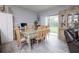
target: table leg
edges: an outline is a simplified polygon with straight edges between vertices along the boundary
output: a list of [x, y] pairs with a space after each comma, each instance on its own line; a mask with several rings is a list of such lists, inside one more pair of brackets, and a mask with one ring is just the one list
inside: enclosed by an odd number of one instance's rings
[[28, 40], [27, 38], [28, 41], [29, 51], [31, 51], [31, 41], [29, 35], [28, 36]]

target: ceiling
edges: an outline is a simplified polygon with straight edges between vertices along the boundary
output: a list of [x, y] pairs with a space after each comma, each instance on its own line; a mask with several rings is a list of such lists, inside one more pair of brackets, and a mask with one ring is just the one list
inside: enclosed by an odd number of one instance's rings
[[51, 9], [52, 8], [53, 9], [58, 7], [62, 5], [21, 5], [18, 7], [20, 7], [30, 10], [37, 12], [39, 12]]

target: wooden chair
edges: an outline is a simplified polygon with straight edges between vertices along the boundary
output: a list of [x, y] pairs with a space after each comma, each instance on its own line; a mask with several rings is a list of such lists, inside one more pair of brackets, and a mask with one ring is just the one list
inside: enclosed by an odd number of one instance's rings
[[27, 26], [25, 26], [25, 32], [29, 32], [30, 30], [31, 29]]
[[45, 39], [47, 32], [46, 33], [46, 28], [44, 26], [42, 29], [42, 33], [43, 39]]
[[42, 38], [43, 39], [41, 27], [38, 27], [36, 34], [36, 38], [35, 38], [36, 40], [37, 46], [39, 42]]
[[49, 31], [49, 30], [47, 26], [43, 26], [42, 30], [43, 40], [45, 39]]
[[48, 26], [46, 26], [47, 32], [47, 33], [51, 31], [50, 30]]
[[20, 43], [26, 42], [26, 39], [22, 36], [18, 27], [16, 25], [15, 30], [16, 34], [16, 38], [17, 46], [20, 46], [22, 44]]

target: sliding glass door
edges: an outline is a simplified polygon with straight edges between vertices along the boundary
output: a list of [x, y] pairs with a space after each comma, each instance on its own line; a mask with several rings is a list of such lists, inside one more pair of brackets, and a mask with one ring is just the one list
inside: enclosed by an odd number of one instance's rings
[[50, 32], [53, 33], [58, 34], [58, 15], [53, 15], [55, 16], [50, 16], [46, 17], [46, 26], [47, 24], [50, 28]]

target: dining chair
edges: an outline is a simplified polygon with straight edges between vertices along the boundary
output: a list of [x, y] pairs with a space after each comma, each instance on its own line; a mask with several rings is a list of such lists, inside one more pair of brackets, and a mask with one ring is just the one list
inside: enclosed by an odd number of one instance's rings
[[36, 38], [35, 38], [36, 40], [37, 46], [39, 42], [42, 38], [43, 39], [41, 27], [38, 27], [36, 34]]
[[51, 31], [50, 30], [48, 26], [46, 26], [47, 32], [47, 33]]
[[46, 33], [46, 28], [44, 27], [43, 26], [42, 31], [43, 41], [45, 39], [47, 32]]
[[19, 30], [18, 26], [15, 27], [16, 38], [17, 46], [19, 47], [21, 44], [22, 43], [26, 42], [26, 38], [22, 35], [21, 36], [20, 28]]
[[31, 29], [27, 26], [23, 27], [25, 28], [25, 32], [29, 32], [30, 30]]
[[49, 31], [50, 31], [48, 27], [47, 26], [43, 26], [42, 30], [43, 40], [47, 38], [45, 37], [48, 36]]

